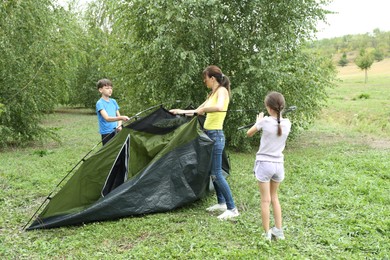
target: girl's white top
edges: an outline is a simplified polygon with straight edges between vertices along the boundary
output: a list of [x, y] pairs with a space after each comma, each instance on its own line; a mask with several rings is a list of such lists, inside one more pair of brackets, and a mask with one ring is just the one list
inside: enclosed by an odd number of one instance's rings
[[282, 135], [280, 136], [277, 135], [277, 129], [278, 124], [277, 119], [269, 116], [265, 116], [261, 121], [256, 123], [257, 130], [262, 130], [262, 134], [260, 142], [260, 147], [256, 155], [256, 160], [260, 161], [279, 162], [283, 162], [284, 158], [283, 151], [285, 147], [286, 141], [291, 129], [291, 124], [290, 120], [285, 118], [281, 118], [280, 123], [282, 130]]

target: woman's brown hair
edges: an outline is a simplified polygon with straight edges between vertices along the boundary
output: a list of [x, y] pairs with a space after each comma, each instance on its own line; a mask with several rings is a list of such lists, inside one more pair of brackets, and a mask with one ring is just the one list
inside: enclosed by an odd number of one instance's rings
[[216, 79], [220, 86], [222, 86], [226, 88], [229, 94], [229, 96], [231, 96], [230, 81], [228, 77], [222, 73], [221, 69], [218, 67], [214, 65], [210, 65], [204, 70], [202, 74], [204, 79], [205, 79], [207, 75], [209, 78], [213, 77]]

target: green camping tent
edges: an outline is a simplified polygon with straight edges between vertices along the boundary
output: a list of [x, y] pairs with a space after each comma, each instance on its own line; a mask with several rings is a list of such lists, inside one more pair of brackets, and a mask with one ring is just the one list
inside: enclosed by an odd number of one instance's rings
[[209, 175], [213, 142], [201, 129], [199, 117], [188, 118], [175, 116], [162, 107], [148, 115], [127, 125], [111, 140], [97, 152], [85, 160], [63, 187], [53, 197], [27, 230], [57, 227], [112, 219], [141, 214], [168, 211], [191, 203], [205, 196], [210, 188], [210, 180]]

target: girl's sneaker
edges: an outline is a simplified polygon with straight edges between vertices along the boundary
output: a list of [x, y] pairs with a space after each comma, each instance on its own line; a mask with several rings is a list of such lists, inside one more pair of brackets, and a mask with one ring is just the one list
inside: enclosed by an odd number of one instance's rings
[[272, 236], [271, 229], [267, 232], [262, 234], [262, 235], [266, 241], [267, 241], [271, 242]]
[[270, 229], [271, 233], [275, 238], [276, 236], [276, 239], [284, 240], [285, 239], [284, 234], [282, 229], [279, 229], [275, 227], [274, 226], [271, 230]]
[[227, 205], [225, 204], [216, 204], [206, 209], [206, 211], [212, 212], [217, 211], [221, 211], [223, 212], [227, 210]]

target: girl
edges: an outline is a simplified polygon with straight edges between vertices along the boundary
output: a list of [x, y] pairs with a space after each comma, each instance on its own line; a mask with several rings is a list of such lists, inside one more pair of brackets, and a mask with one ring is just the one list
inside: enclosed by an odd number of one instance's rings
[[[284, 239], [282, 227], [282, 214], [277, 192], [280, 183], [284, 178], [284, 160], [283, 151], [285, 147], [286, 141], [291, 128], [291, 122], [287, 119], [282, 118], [282, 111], [285, 106], [285, 100], [282, 94], [275, 92], [270, 92], [266, 97], [264, 102], [269, 115], [265, 117], [263, 112], [259, 113], [255, 124], [247, 132], [247, 136], [252, 137], [258, 131], [262, 130], [262, 134], [260, 143], [260, 147], [256, 155], [256, 159], [254, 169], [254, 174], [258, 181], [261, 199], [261, 212], [263, 229], [265, 238], [270, 241], [273, 236], [279, 239]], [[272, 204], [274, 217], [275, 225], [271, 230], [269, 226], [270, 220], [270, 203]]]
[[217, 217], [222, 220], [238, 216], [239, 212], [235, 206], [230, 188], [225, 178], [222, 173], [222, 154], [225, 144], [225, 138], [223, 130], [223, 125], [230, 99], [230, 82], [228, 77], [222, 73], [221, 69], [216, 66], [208, 66], [203, 72], [203, 79], [205, 84], [211, 91], [204, 103], [194, 110], [189, 110], [173, 109], [169, 111], [174, 114], [181, 114], [192, 115], [195, 113], [201, 115], [207, 113], [206, 119], [204, 125], [205, 132], [214, 142], [214, 147], [212, 156], [211, 177], [217, 196], [218, 203], [206, 209], [208, 211], [225, 211]]

